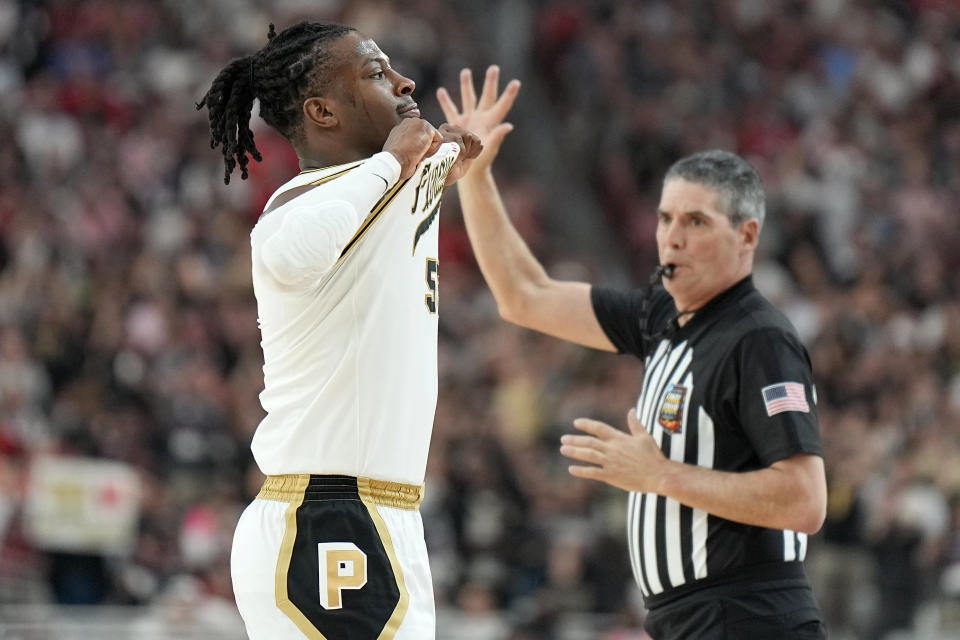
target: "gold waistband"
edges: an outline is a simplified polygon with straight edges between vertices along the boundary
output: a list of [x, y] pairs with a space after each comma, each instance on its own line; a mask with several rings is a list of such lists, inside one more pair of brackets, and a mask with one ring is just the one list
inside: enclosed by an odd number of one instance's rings
[[[345, 493], [356, 493], [360, 499], [379, 505], [410, 510], [417, 510], [422, 501], [424, 493], [424, 485], [416, 485], [380, 480], [359, 476], [356, 480], [356, 488], [351, 485], [344, 484], [341, 490]], [[268, 475], [257, 497], [263, 499], [291, 502], [297, 502], [303, 500], [305, 493], [310, 485], [311, 474]], [[329, 484], [324, 487], [330, 489]]]

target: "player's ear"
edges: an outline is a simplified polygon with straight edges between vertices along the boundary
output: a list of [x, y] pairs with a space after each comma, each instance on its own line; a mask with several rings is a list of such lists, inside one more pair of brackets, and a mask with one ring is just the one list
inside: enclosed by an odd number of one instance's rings
[[329, 98], [321, 97], [312, 97], [305, 100], [303, 104], [303, 112], [306, 122], [324, 129], [333, 128], [339, 124], [339, 120], [336, 114], [337, 109], [335, 101]]

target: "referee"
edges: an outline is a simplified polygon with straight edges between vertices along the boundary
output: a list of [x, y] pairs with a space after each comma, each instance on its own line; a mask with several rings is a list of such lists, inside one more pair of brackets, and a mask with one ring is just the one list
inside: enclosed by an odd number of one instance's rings
[[624, 291], [550, 279], [508, 219], [489, 167], [511, 125], [502, 122], [520, 87], [512, 81], [498, 99], [498, 69], [491, 66], [478, 102], [469, 70], [461, 73], [462, 109], [441, 88], [438, 98], [448, 120], [481, 135], [485, 149], [458, 187], [466, 224], [478, 262], [505, 319], [556, 337], [606, 351], [632, 354], [644, 361], [644, 379], [636, 406], [627, 414], [628, 432], [591, 419], [576, 419], [577, 435], [563, 435], [560, 452], [575, 461], [569, 473], [629, 490], [627, 531], [632, 569], [649, 610], [645, 627], [656, 640], [741, 638], [779, 640], [827, 637], [819, 610], [802, 567], [809, 535], [819, 530], [825, 516], [826, 487], [816, 413], [816, 397], [809, 357], [789, 321], [755, 289], [751, 276], [754, 254], [764, 217], [764, 194], [758, 174], [744, 159], [725, 151], [706, 151], [681, 158], [666, 173], [658, 209], [657, 244], [661, 263], [650, 289]]

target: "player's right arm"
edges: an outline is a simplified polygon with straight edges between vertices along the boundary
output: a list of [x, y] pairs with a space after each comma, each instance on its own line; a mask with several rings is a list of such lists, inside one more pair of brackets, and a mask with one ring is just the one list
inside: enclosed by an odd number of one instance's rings
[[568, 341], [603, 350], [616, 351], [594, 314], [589, 283], [561, 281], [551, 278], [510, 221], [492, 174], [491, 165], [505, 136], [513, 127], [503, 121], [519, 90], [519, 81], [511, 81], [498, 99], [499, 68], [492, 66], [488, 68], [479, 103], [475, 96], [471, 73], [467, 68], [461, 72], [462, 111], [458, 109], [445, 89], [438, 90], [438, 99], [449, 123], [463, 127], [479, 135], [483, 143], [483, 151], [474, 161], [469, 171], [457, 184], [467, 232], [481, 271], [496, 300], [500, 314], [506, 320]]

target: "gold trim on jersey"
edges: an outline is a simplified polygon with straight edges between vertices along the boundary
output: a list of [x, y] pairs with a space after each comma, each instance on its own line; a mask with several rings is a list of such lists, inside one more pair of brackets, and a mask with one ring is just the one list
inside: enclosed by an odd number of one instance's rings
[[[333, 165], [324, 167], [304, 169], [299, 172], [298, 175], [303, 175], [309, 173], [328, 171], [343, 171], [354, 168], [366, 161], [365, 158], [364, 160], [356, 161], [352, 163], [345, 163], [338, 165]], [[347, 167], [347, 169], [341, 169], [341, 167]]]
[[275, 591], [276, 605], [304, 634], [310, 640], [327, 640], [290, 600], [287, 587], [287, 573], [291, 563], [294, 544], [297, 532], [297, 511], [303, 502], [305, 492], [310, 480], [309, 474], [296, 474], [298, 475], [268, 476], [258, 497], [289, 502], [285, 515], [285, 529], [278, 557], [275, 573]]
[[378, 201], [360, 227], [342, 251], [337, 263], [341, 262], [349, 251], [365, 234], [372, 224], [406, 184], [410, 182], [410, 178], [400, 181]]
[[[417, 485], [360, 477], [357, 481], [358, 493], [361, 499], [367, 499], [375, 504], [408, 510], [417, 510], [423, 500], [424, 484]], [[267, 476], [257, 498], [300, 504], [303, 500], [304, 492], [309, 483], [310, 474], [284, 474]]]
[[285, 475], [273, 475], [267, 476], [257, 498], [287, 502], [302, 501], [305, 489], [309, 482], [310, 474], [287, 474]]
[[[397, 605], [376, 640], [392, 640], [399, 629], [409, 606], [409, 595], [401, 566], [396, 555], [389, 529], [378, 510], [376, 498], [382, 500], [393, 494], [397, 486], [408, 490], [415, 489], [417, 494], [407, 493], [396, 494], [395, 498], [402, 503], [407, 503], [411, 500], [416, 500], [417, 506], [422, 498], [422, 486], [404, 485], [358, 477], [358, 488], [361, 499], [366, 507], [376, 527], [383, 545], [391, 564], [400, 596]], [[403, 506], [400, 508], [411, 508]]]
[[[261, 214], [261, 218], [301, 196], [315, 187], [324, 184], [344, 175], [362, 164], [361, 162], [350, 165], [339, 165], [344, 168], [337, 169], [331, 173], [315, 180], [291, 187], [277, 193], [269, 200], [269, 204]], [[315, 169], [307, 171], [323, 171], [327, 169]]]
[[359, 162], [324, 176], [314, 181], [307, 183], [308, 185], [317, 186], [341, 176], [358, 167], [363, 163]]
[[416, 229], [413, 240], [411, 255], [415, 255], [416, 246], [421, 236], [425, 234], [436, 220], [441, 205], [442, 197], [437, 199], [436, 203], [424, 219], [421, 220]]
[[361, 476], [358, 480], [358, 489], [361, 499], [368, 500], [378, 505], [410, 510], [418, 509], [423, 499], [424, 485], [414, 485], [373, 479]]

